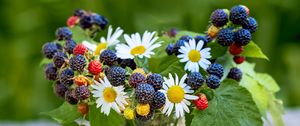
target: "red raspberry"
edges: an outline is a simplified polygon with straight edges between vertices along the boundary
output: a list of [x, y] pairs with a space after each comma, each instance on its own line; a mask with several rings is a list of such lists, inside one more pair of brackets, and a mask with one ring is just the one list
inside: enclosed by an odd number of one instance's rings
[[235, 63], [238, 64], [240, 64], [244, 62], [246, 58], [242, 56], [234, 56], [234, 58], [233, 58]]
[[229, 52], [233, 55], [238, 55], [242, 53], [243, 51], [243, 47], [241, 46], [235, 45], [237, 44], [232, 44], [229, 49]]
[[71, 28], [75, 26], [78, 22], [78, 19], [80, 19], [76, 16], [72, 16], [68, 18], [67, 21], [67, 26]]
[[88, 66], [88, 69], [89, 73], [93, 74], [94, 75], [99, 75], [102, 71], [102, 67], [101, 63], [97, 60], [94, 60], [90, 62]]
[[80, 103], [82, 104], [78, 104], [77, 109], [78, 112], [82, 115], [86, 115], [88, 113], [89, 107], [88, 109], [88, 104], [84, 103]]
[[73, 54], [76, 55], [80, 54], [83, 55], [89, 50], [82, 44], [79, 44], [77, 45], [76, 46], [73, 50]]
[[197, 109], [201, 110], [205, 110], [208, 106], [208, 102], [206, 97], [205, 94], [200, 93], [198, 96], [199, 98], [198, 99], [193, 101]]

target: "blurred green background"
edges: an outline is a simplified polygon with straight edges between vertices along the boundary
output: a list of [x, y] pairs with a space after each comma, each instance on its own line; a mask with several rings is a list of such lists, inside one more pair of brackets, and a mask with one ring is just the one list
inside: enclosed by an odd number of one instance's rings
[[257, 62], [257, 70], [261, 72], [266, 72], [271, 74], [281, 86], [281, 90], [277, 97], [283, 99], [285, 107], [300, 107], [300, 101], [299, 99], [300, 95], [300, 36], [300, 0], [267, 0], [261, 1], [221, 0], [163, 0], [81, 0], [0, 0], [0, 52], [1, 56], [0, 61], [1, 65], [0, 72], [0, 120], [16, 120], [21, 121], [34, 119], [47, 118], [40, 115], [40, 112], [47, 111], [55, 108], [63, 102], [53, 94], [51, 83], [44, 78], [43, 69], [39, 64], [43, 57], [41, 52], [41, 48], [44, 43], [54, 39], [54, 33], [56, 29], [61, 26], [65, 26], [66, 19], [71, 15], [75, 9], [81, 8], [99, 13], [107, 17], [112, 25], [122, 27], [126, 33], [131, 33], [136, 31], [141, 32], [145, 30], [167, 30], [171, 28], [185, 29], [197, 32], [203, 32], [206, 30], [210, 15], [213, 10], [219, 8], [230, 8], [234, 5], [239, 4], [243, 4], [249, 7], [251, 11], [251, 15], [255, 17], [259, 24], [259, 29], [254, 35], [254, 40], [263, 50], [270, 59], [270, 61], [256, 60], [251, 60]]

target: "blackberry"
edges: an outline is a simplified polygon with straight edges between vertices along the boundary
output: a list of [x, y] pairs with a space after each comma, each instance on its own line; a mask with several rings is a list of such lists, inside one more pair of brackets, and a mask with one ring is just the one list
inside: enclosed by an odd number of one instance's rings
[[61, 98], [64, 98], [65, 96], [65, 92], [69, 89], [63, 84], [59, 82], [61, 81], [57, 81], [54, 86], [54, 91], [57, 96]]
[[168, 44], [165, 50], [168, 55], [172, 55], [174, 52], [174, 44], [170, 43], [171, 44]]
[[155, 109], [159, 109], [162, 108], [162, 107], [165, 103], [166, 102], [166, 98], [164, 94], [158, 91], [156, 92], [155, 93], [153, 97], [153, 100], [151, 104], [151, 107]]
[[202, 40], [203, 42], [203, 47], [202, 48], [206, 47], [206, 46], [208, 43], [208, 38], [205, 36], [197, 35], [199, 36], [195, 36], [194, 38], [196, 42], [197, 45], [199, 41]]
[[89, 98], [90, 94], [90, 92], [87, 86], [81, 85], [83, 86], [79, 86], [75, 88], [75, 92], [78, 99], [80, 100], [84, 100], [88, 98]]
[[229, 17], [230, 21], [234, 24], [243, 24], [241, 23], [245, 21], [246, 19], [247, 21], [247, 16], [248, 16], [247, 12], [245, 8], [239, 5], [232, 7], [230, 11], [230, 15]]
[[74, 40], [70, 39], [71, 40], [66, 40], [64, 45], [64, 49], [67, 53], [72, 54], [73, 54], [73, 50], [76, 46], [76, 42]]
[[69, 103], [73, 105], [77, 104], [78, 103], [78, 99], [76, 95], [74, 90], [70, 89], [66, 91], [65, 94], [65, 100]]
[[44, 68], [44, 72], [45, 72], [46, 79], [51, 80], [56, 80], [57, 79], [57, 75], [58, 71], [56, 67], [55, 67], [53, 63], [51, 63], [47, 64]]
[[217, 36], [217, 40], [220, 45], [225, 46], [230, 46], [234, 41], [234, 32], [229, 28], [223, 28], [225, 29], [221, 29], [218, 33]]
[[107, 77], [109, 81], [110, 81], [113, 86], [118, 86], [123, 85], [125, 84], [126, 74], [126, 70], [120, 67], [116, 66], [112, 67], [111, 67], [108, 72]]
[[197, 72], [193, 72], [189, 74], [188, 75], [185, 81], [187, 85], [188, 85], [192, 88], [190, 89], [196, 90], [201, 87], [205, 80], [204, 79], [202, 75], [200, 74], [202, 73]]
[[70, 59], [69, 64], [70, 62], [70, 68], [75, 71], [83, 72], [84, 71], [84, 67], [85, 67], [87, 63], [86, 64], [86, 60], [84, 56], [79, 54], [79, 55], [74, 56]]
[[129, 77], [128, 81], [131, 86], [131, 87], [136, 88], [137, 85], [141, 83], [145, 83], [146, 81], [146, 80], [145, 76], [140, 73], [134, 73]]
[[223, 10], [225, 9], [218, 9], [216, 10], [211, 14], [210, 19], [213, 25], [217, 27], [221, 27], [227, 24], [228, 20], [228, 14]]
[[53, 62], [57, 68], [61, 68], [65, 62], [65, 59], [67, 59], [67, 55], [65, 53], [61, 52], [59, 52], [55, 53], [55, 55], [53, 57]]
[[104, 63], [103, 64], [110, 66], [115, 65], [117, 62], [117, 56], [115, 52], [111, 50], [104, 50], [100, 55], [100, 61]]
[[214, 63], [212, 64], [208, 67], [207, 72], [210, 74], [216, 75], [217, 76], [221, 79], [223, 75], [224, 71], [223, 66], [217, 63]]
[[133, 70], [136, 69], [136, 64], [133, 59], [120, 59], [119, 57], [118, 61], [119, 65], [123, 68], [129, 67]]
[[61, 27], [57, 29], [56, 32], [56, 36], [57, 40], [61, 41], [62, 40], [70, 40], [72, 38], [72, 34], [71, 30], [67, 27]]
[[153, 73], [155, 74], [152, 74], [148, 76], [147, 77], [147, 83], [152, 85], [156, 91], [162, 88], [163, 82], [163, 77], [159, 74]]
[[136, 114], [136, 119], [142, 121], [147, 121], [151, 119], [153, 116], [154, 112], [153, 108], [152, 110], [151, 108], [148, 114], [149, 115], [143, 116], [142, 116], [138, 114]]
[[79, 24], [82, 29], [86, 29], [91, 28], [93, 24], [93, 20], [91, 16], [89, 15], [84, 15], [82, 16], [81, 17], [79, 23]]
[[182, 40], [178, 40], [175, 44], [173, 49], [173, 53], [174, 52], [176, 56], [182, 53], [179, 52], [180, 47], [183, 46], [185, 45], [183, 44], [187, 41]]
[[242, 78], [243, 73], [242, 72], [240, 69], [233, 67], [235, 68], [231, 68], [229, 74], [228, 72], [227, 78], [229, 78], [235, 80], [239, 82]]
[[248, 44], [252, 38], [250, 31], [245, 29], [241, 29], [237, 30], [234, 34], [235, 42], [236, 45], [240, 46], [244, 46]]
[[64, 85], [68, 86], [73, 84], [73, 80], [74, 74], [73, 70], [72, 70], [68, 68], [66, 69], [64, 69], [60, 74], [59, 78], [61, 83], [66, 84]]
[[75, 10], [73, 15], [78, 17], [82, 17], [86, 12], [82, 9], [77, 9]]
[[142, 84], [137, 85], [135, 92], [137, 101], [139, 102], [137, 103], [145, 104], [150, 103], [152, 102], [155, 91], [153, 87], [154, 86], [149, 85], [151, 84], [144, 83], [140, 83]]
[[45, 57], [49, 59], [52, 59], [55, 53], [59, 51], [62, 51], [62, 48], [60, 44], [53, 42], [48, 42], [44, 44], [43, 47], [42, 51]]
[[104, 30], [108, 23], [108, 21], [105, 17], [95, 13], [94, 12], [91, 16], [92, 20], [93, 23], [97, 25], [103, 30]]
[[193, 37], [188, 35], [183, 35], [185, 36], [182, 36], [178, 39], [181, 40], [182, 40], [186, 42], [190, 42], [188, 41], [194, 38]]
[[211, 89], [215, 89], [219, 87], [220, 85], [220, 78], [217, 76], [213, 75], [209, 75], [209, 76], [206, 80], [207, 86], [211, 88]]
[[258, 25], [256, 20], [252, 17], [248, 17], [250, 18], [246, 18], [248, 19], [242, 23], [242, 26], [243, 28], [248, 30], [252, 33], [254, 33], [257, 29]]

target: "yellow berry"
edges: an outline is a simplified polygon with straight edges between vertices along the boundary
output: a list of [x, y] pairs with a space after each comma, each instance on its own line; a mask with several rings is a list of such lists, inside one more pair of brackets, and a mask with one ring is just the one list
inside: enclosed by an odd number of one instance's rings
[[145, 116], [149, 114], [150, 110], [150, 105], [148, 104], [138, 104], [136, 108], [137, 115], [138, 114], [142, 116]]
[[134, 112], [131, 108], [127, 108], [125, 109], [123, 114], [126, 119], [130, 120], [134, 119], [135, 115], [134, 116]]
[[207, 32], [209, 36], [213, 38], [216, 37], [218, 32], [219, 32], [219, 28], [213, 25], [211, 25], [208, 29], [208, 31]]

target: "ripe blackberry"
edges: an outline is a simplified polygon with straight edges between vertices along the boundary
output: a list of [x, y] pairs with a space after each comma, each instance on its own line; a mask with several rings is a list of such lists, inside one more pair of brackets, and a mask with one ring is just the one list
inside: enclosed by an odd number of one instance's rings
[[227, 24], [228, 20], [228, 14], [223, 10], [225, 9], [218, 9], [216, 10], [211, 14], [210, 19], [213, 25], [217, 27], [221, 27]]
[[80, 17], [84, 15], [86, 12], [82, 9], [77, 9], [75, 10], [73, 15], [76, 16]]
[[174, 52], [176, 56], [182, 53], [179, 52], [179, 50], [181, 46], [184, 46], [184, 43], [187, 41], [182, 40], [178, 40], [174, 45], [173, 52]]
[[60, 68], [62, 67], [65, 62], [66, 58], [67, 60], [67, 55], [65, 53], [61, 52], [59, 52], [55, 53], [55, 55], [53, 57], [53, 62], [55, 65], [55, 67]]
[[72, 70], [68, 68], [66, 69], [64, 69], [60, 74], [59, 78], [61, 83], [66, 84], [64, 85], [69, 86], [73, 84], [73, 80], [74, 74], [73, 70]]
[[117, 62], [117, 56], [115, 52], [111, 50], [104, 50], [100, 55], [100, 61], [104, 63], [103, 64], [110, 66], [115, 65]]
[[248, 17], [250, 18], [246, 18], [248, 19], [242, 23], [242, 26], [243, 28], [248, 30], [252, 33], [254, 33], [257, 29], [258, 25], [256, 20], [252, 17]]
[[151, 104], [151, 107], [155, 109], [159, 109], [162, 108], [162, 107], [165, 103], [166, 102], [166, 98], [164, 94], [158, 91], [156, 92], [155, 93], [153, 97], [153, 100]]
[[66, 40], [64, 45], [64, 49], [67, 53], [72, 54], [73, 54], [73, 51], [76, 46], [76, 42], [74, 40], [70, 39], [71, 40]]
[[42, 51], [45, 57], [49, 59], [52, 59], [55, 53], [59, 51], [62, 51], [62, 48], [60, 44], [53, 42], [48, 42], [44, 44], [43, 47]]
[[57, 75], [58, 71], [56, 67], [55, 67], [53, 63], [51, 63], [47, 64], [44, 68], [44, 72], [47, 80], [56, 80], [57, 79]]
[[65, 94], [65, 100], [69, 103], [73, 105], [77, 104], [78, 103], [78, 99], [75, 93], [75, 90], [70, 89], [66, 91]]
[[110, 68], [107, 74], [107, 77], [109, 81], [110, 81], [113, 86], [118, 86], [123, 85], [125, 84], [126, 74], [126, 70], [122, 68], [117, 66], [114, 66]]
[[90, 92], [87, 86], [81, 85], [83, 86], [78, 86], [75, 88], [75, 92], [78, 99], [80, 100], [84, 100], [88, 98], [89, 98], [90, 94]]
[[132, 70], [136, 69], [136, 64], [133, 59], [122, 59], [118, 58], [118, 62], [121, 67], [123, 68], [130, 67]]
[[150, 109], [150, 113], [149, 111], [148, 115], [144, 116], [138, 115], [140, 114], [136, 114], [136, 119], [142, 121], [147, 121], [151, 119], [153, 117], [154, 111], [153, 109]]
[[183, 35], [185, 36], [182, 36], [178, 39], [181, 40], [182, 40], [186, 42], [190, 42], [188, 41], [194, 38], [193, 37], [188, 35]]
[[250, 31], [245, 29], [241, 29], [237, 30], [234, 34], [235, 42], [236, 45], [240, 46], [244, 46], [248, 44], [252, 38]]
[[77, 56], [73, 56], [70, 60], [69, 62], [70, 64], [70, 68], [75, 71], [83, 72], [84, 70], [85, 65], [86, 67], [86, 63], [87, 65], [85, 57], [82, 55], [75, 55]]
[[230, 11], [230, 15], [229, 17], [230, 21], [234, 24], [242, 24], [243, 21], [247, 20], [247, 16], [248, 16], [246, 9], [240, 5], [239, 5], [232, 7]]
[[89, 73], [93, 74], [94, 75], [99, 75], [102, 71], [102, 67], [101, 63], [97, 60], [94, 60], [90, 62], [88, 66], [88, 69]]
[[93, 24], [95, 24], [99, 26], [102, 30], [104, 30], [108, 23], [108, 21], [105, 17], [95, 13], [94, 12], [91, 16]]
[[138, 85], [137, 86], [135, 92], [137, 101], [139, 102], [137, 103], [145, 104], [150, 103], [152, 102], [155, 91], [152, 85], [146, 83], [142, 83]]
[[231, 68], [229, 74], [228, 72], [227, 78], [229, 78], [235, 80], [239, 82], [242, 78], [243, 73], [242, 72], [240, 69], [233, 67], [235, 68]]
[[129, 77], [128, 81], [131, 87], [136, 88], [137, 85], [141, 83], [145, 83], [146, 81], [146, 80], [145, 76], [140, 73], [134, 73]]
[[230, 54], [234, 55], [238, 55], [242, 53], [243, 51], [243, 47], [241, 46], [239, 46], [234, 43], [234, 44], [231, 45], [229, 49]]
[[93, 20], [91, 16], [89, 15], [82, 15], [80, 19], [79, 24], [82, 29], [87, 29], [91, 28], [93, 24]]
[[207, 70], [208, 73], [211, 74], [215, 75], [221, 79], [223, 77], [224, 69], [223, 71], [223, 66], [217, 63], [214, 63], [210, 65]]
[[156, 91], [162, 88], [163, 82], [163, 77], [159, 74], [153, 73], [155, 74], [152, 74], [148, 76], [147, 77], [147, 83], [152, 85], [153, 87]]
[[194, 90], [196, 90], [201, 87], [205, 80], [204, 79], [202, 75], [200, 74], [202, 73], [197, 72], [193, 72], [189, 74], [188, 75], [185, 81], [187, 85], [188, 85]]
[[217, 40], [220, 45], [225, 46], [230, 46], [234, 41], [234, 32], [229, 28], [223, 28], [225, 29], [221, 29], [218, 33], [217, 36]]
[[72, 34], [71, 30], [67, 27], [61, 27], [57, 29], [56, 32], [56, 36], [57, 40], [61, 41], [62, 40], [68, 40], [72, 38]]
[[73, 50], [73, 54], [76, 55], [84, 55], [88, 50], [86, 46], [82, 44], [79, 44], [75, 46]]
[[196, 42], [197, 45], [199, 41], [202, 40], [203, 42], [203, 47], [202, 48], [206, 47], [206, 46], [208, 43], [208, 38], [205, 36], [197, 35], [199, 36], [195, 36], [194, 38]]
[[214, 75], [209, 75], [209, 76], [206, 80], [207, 86], [211, 88], [211, 89], [215, 89], [219, 87], [220, 85], [220, 78], [218, 76]]
[[233, 59], [236, 64], [240, 64], [244, 62], [246, 58], [243, 56], [234, 56], [234, 58]]
[[174, 52], [174, 44], [170, 43], [171, 44], [168, 44], [165, 50], [168, 55], [172, 55]]
[[65, 93], [68, 89], [66, 86], [58, 81], [57, 81], [54, 86], [54, 91], [57, 96], [61, 98], [64, 98], [65, 97]]

